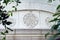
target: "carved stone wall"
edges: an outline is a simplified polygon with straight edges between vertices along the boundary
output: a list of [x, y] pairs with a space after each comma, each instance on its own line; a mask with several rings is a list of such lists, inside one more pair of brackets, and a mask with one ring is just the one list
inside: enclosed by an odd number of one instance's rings
[[[13, 32], [9, 32], [9, 34], [7, 34], [7, 38], [6, 36], [7, 40], [48, 40], [46, 39], [45, 39], [44, 35], [49, 31], [50, 27], [51, 26], [48, 22], [52, 16], [52, 13], [47, 11], [39, 10], [18, 10], [20, 11], [13, 12], [13, 16], [8, 19], [11, 21], [12, 21], [12, 25], [8, 26], [9, 27], [15, 30]], [[3, 27], [4, 26], [0, 25], [0, 31], [3, 31]], [[2, 37], [2, 35], [0, 35], [0, 40]]]

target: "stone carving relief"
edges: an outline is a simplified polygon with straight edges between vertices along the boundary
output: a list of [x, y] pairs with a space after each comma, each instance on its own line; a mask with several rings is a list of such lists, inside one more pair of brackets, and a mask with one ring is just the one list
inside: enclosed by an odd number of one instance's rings
[[25, 14], [23, 18], [23, 21], [25, 25], [29, 27], [33, 27], [37, 26], [38, 22], [39, 21], [37, 16], [36, 16], [32, 13], [27, 13], [29, 14]]

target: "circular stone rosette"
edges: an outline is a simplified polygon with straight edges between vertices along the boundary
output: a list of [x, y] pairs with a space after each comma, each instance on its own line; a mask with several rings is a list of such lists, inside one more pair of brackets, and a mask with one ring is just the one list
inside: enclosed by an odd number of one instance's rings
[[33, 28], [33, 27], [37, 26], [38, 22], [38, 16], [37, 18], [34, 14], [30, 13], [27, 13], [29, 14], [24, 15], [23, 20], [24, 24], [29, 27]]
[[52, 17], [47, 17], [45, 21], [48, 27], [53, 27], [51, 26], [55, 24], [55, 22], [50, 22], [52, 19]]

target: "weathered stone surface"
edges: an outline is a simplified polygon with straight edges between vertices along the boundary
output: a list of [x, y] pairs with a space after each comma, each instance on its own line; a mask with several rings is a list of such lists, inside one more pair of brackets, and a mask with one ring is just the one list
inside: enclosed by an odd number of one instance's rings
[[[44, 34], [48, 32], [48, 29], [14, 29], [14, 31], [9, 33], [7, 37], [6, 36], [7, 40], [48, 40], [46, 39], [45, 39], [44, 35], [46, 35]], [[0, 40], [2, 37], [3, 36], [0, 36]]]

